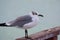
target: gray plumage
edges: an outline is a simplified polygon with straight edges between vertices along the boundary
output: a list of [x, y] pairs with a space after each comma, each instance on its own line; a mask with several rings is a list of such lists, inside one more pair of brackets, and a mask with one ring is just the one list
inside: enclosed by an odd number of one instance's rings
[[24, 16], [19, 17], [12, 21], [8, 22], [9, 24], [10, 22], [10, 26], [14, 26], [23, 27], [25, 23], [26, 24], [30, 22], [32, 22], [32, 17], [30, 15], [26, 15]]

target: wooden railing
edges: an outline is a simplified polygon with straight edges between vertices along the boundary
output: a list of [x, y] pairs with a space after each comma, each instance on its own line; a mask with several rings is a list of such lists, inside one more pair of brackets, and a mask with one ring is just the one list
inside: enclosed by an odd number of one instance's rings
[[22, 38], [18, 38], [15, 40], [59, 40], [57, 38], [60, 33], [60, 26], [54, 28], [52, 28], [42, 31], [39, 32], [31, 35], [29, 37], [32, 39], [27, 39], [23, 37]]

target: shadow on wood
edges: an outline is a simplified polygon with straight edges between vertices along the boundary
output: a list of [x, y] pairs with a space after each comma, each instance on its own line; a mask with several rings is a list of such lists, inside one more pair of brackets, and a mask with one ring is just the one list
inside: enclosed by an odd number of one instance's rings
[[44, 40], [57, 40], [57, 36], [52, 37]]
[[57, 37], [60, 33], [60, 26], [54, 28], [52, 28], [45, 30], [39, 32], [31, 35], [29, 37], [32, 39], [27, 39], [23, 37], [22, 38], [18, 38], [15, 40], [57, 40]]

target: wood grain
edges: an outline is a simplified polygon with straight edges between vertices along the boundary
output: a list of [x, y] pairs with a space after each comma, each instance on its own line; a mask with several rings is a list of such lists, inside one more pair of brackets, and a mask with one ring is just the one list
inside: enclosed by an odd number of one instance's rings
[[60, 26], [56, 26], [58, 27], [48, 29], [46, 30], [41, 31], [34, 34], [28, 36], [32, 39], [27, 39], [23, 37], [22, 38], [18, 38], [15, 40], [57, 40], [57, 36], [60, 34]]

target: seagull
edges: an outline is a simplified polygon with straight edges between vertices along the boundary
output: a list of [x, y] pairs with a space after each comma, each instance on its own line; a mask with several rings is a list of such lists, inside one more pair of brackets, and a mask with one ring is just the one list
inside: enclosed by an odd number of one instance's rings
[[21, 28], [25, 30], [25, 38], [28, 38], [28, 30], [26, 29], [29, 29], [37, 25], [39, 21], [39, 16], [43, 17], [43, 15], [38, 13], [38, 12], [33, 11], [31, 12], [27, 15], [22, 16], [18, 17], [17, 18], [13, 20], [8, 22], [0, 23], [1, 28], [2, 27], [6, 26], [4, 27], [14, 27], [12, 26], [19, 28]]

